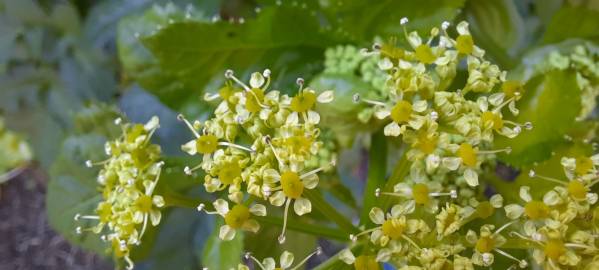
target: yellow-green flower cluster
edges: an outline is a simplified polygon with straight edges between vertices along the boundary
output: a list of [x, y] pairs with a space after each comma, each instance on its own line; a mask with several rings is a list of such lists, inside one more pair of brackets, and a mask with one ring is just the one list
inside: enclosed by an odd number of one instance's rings
[[[493, 160], [496, 152], [509, 152], [510, 148], [497, 150], [492, 149], [495, 136], [499, 135], [513, 138], [523, 130], [532, 128], [530, 123], [521, 124], [504, 119], [504, 113], [517, 114], [516, 102], [522, 95], [523, 88], [519, 82], [506, 80], [506, 72], [484, 58], [485, 52], [474, 44], [466, 22], [460, 22], [456, 28], [458, 36], [454, 38], [448, 34], [449, 23], [445, 22], [440, 28], [433, 28], [427, 38], [423, 39], [416, 31], [408, 33], [405, 27], [408, 20], [404, 18], [402, 22], [404, 26], [405, 38], [410, 45], [409, 49], [396, 48], [393, 44], [375, 45], [373, 51], [367, 53], [378, 59], [378, 67], [387, 73], [382, 100], [374, 100], [355, 95], [355, 101], [370, 104], [374, 109], [374, 116], [386, 123], [384, 130], [385, 135], [394, 137], [402, 136], [403, 142], [411, 146], [406, 155], [411, 164], [409, 178], [410, 182], [428, 185], [427, 182], [441, 182], [444, 187], [453, 189], [464, 188], [468, 194], [469, 187], [477, 187], [481, 164]], [[467, 68], [467, 81], [459, 88], [449, 89], [461, 63]]]
[[[182, 150], [191, 155], [202, 155], [202, 163], [192, 168], [187, 166], [184, 171], [189, 174], [200, 168], [205, 171], [204, 186], [208, 192], [227, 191], [228, 199], [244, 209], [227, 220], [227, 215], [233, 211], [216, 210], [219, 214], [224, 215], [226, 224], [221, 229], [221, 239], [231, 239], [234, 234], [230, 231], [240, 228], [255, 232], [259, 227], [257, 222], [247, 223], [253, 206], [249, 207], [250, 196], [268, 201], [275, 206], [284, 206], [284, 227], [278, 241], [285, 241], [285, 228], [288, 210], [292, 202], [295, 213], [301, 215], [311, 212], [311, 202], [303, 196], [304, 189], [312, 189], [317, 186], [319, 179], [317, 173], [330, 168], [332, 164], [331, 159], [319, 168], [311, 165], [324, 163], [313, 159], [319, 156], [323, 143], [319, 138], [320, 132], [318, 125], [321, 117], [315, 110], [316, 103], [328, 103], [334, 99], [331, 90], [320, 93], [305, 87], [303, 79], [298, 79], [299, 90], [295, 96], [284, 95], [278, 91], [269, 89], [271, 79], [269, 70], [252, 73], [248, 85], [237, 78], [231, 70], [225, 72], [226, 83], [217, 93], [205, 95], [207, 101], [220, 100], [213, 117], [202, 123], [198, 121], [191, 123], [180, 114], [179, 119], [184, 121], [195, 137], [183, 146]], [[204, 210], [205, 205], [200, 205], [199, 209]], [[235, 219], [237, 223], [228, 222]], [[266, 211], [260, 211], [261, 216]]]
[[77, 233], [91, 231], [101, 235], [101, 239], [111, 243], [112, 250], [115, 257], [124, 259], [127, 263], [127, 269], [133, 269], [133, 263], [129, 256], [132, 247], [140, 244], [149, 222], [154, 226], [158, 225], [161, 219], [161, 208], [165, 205], [162, 196], [154, 194], [163, 164], [160, 160], [161, 150], [159, 146], [150, 142], [152, 135], [159, 126], [159, 119], [155, 116], [149, 121], [145, 124], [122, 124], [120, 118], [114, 122], [122, 127], [122, 134], [118, 139], [105, 143], [105, 150], [109, 159], [99, 162], [86, 161], [87, 167], [102, 166], [97, 179], [102, 196], [94, 214], [88, 215], [77, 214], [74, 220], [92, 220], [98, 223], [90, 228], [77, 227]]
[[24, 165], [32, 159], [32, 153], [30, 148], [26, 141], [13, 132], [12, 132], [5, 128], [4, 119], [0, 116], [0, 183], [2, 183], [9, 180], [18, 174], [24, 169]]
[[576, 72], [578, 85], [581, 90], [581, 101], [582, 107], [578, 117], [583, 119], [590, 115], [596, 106], [596, 99], [599, 94], [599, 52], [595, 46], [588, 44], [576, 46], [570, 54], [565, 54], [558, 51], [554, 51], [549, 54], [544, 61], [538, 64], [537, 72], [547, 72], [553, 70], [572, 70]]

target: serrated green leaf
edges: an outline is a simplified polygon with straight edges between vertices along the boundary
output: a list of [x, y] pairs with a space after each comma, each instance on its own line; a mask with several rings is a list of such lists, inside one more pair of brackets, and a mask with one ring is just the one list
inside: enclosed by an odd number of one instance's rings
[[371, 42], [375, 36], [385, 37], [403, 35], [403, 29], [399, 22], [402, 17], [407, 17], [410, 21], [407, 26], [409, 30], [428, 31], [435, 26], [439, 26], [444, 21], [452, 21], [458, 13], [459, 9], [462, 8], [465, 2], [464, 0], [409, 0], [395, 1], [391, 0], [373, 1], [338, 0], [332, 1], [326, 7], [332, 15], [331, 17], [332, 23], [340, 32], [344, 32], [354, 40], [361, 42]]
[[215, 227], [206, 242], [202, 254], [202, 260], [203, 266], [209, 269], [227, 269], [236, 268], [239, 263], [240, 263], [244, 247], [243, 242], [244, 234], [238, 230], [235, 237], [229, 241], [223, 241], [218, 236], [220, 227], [223, 223], [222, 219], [218, 218], [215, 224]]
[[503, 66], [511, 66], [513, 63], [509, 56], [514, 56], [522, 46], [526, 32], [524, 22], [517, 10], [514, 1], [510, 0], [483, 0], [479, 1], [469, 1], [466, 6], [465, 12], [476, 43], [487, 50], [493, 58]]
[[305, 10], [295, 7], [282, 7], [278, 8], [264, 7], [255, 19], [247, 19], [244, 23], [212, 22], [193, 20], [182, 20], [163, 25], [155, 34], [143, 37], [143, 42], [157, 59], [161, 70], [167, 74], [176, 75], [176, 82], [180, 84], [179, 88], [171, 88], [166, 94], [157, 94], [161, 100], [166, 100], [168, 105], [175, 107], [188, 98], [199, 98], [206, 85], [215, 76], [220, 80], [225, 69], [230, 68], [237, 70], [239, 77], [243, 77], [243, 72], [247, 70], [258, 71], [268, 68], [272, 70], [273, 78], [272, 88], [280, 88], [294, 82], [297, 75], [308, 77], [318, 69], [317, 59], [321, 59], [325, 48], [335, 42], [335, 36], [320, 29], [319, 19], [314, 15], [306, 14]]
[[530, 80], [525, 86], [524, 97], [518, 103], [521, 112], [515, 121], [521, 123], [529, 121], [534, 125], [532, 131], [524, 130], [515, 139], [498, 138], [497, 147], [505, 147], [509, 146], [513, 149], [510, 154], [500, 155], [500, 159], [514, 166], [519, 167], [548, 159], [555, 147], [564, 142], [564, 135], [574, 124], [581, 107], [580, 92], [576, 79], [576, 73], [569, 71], [552, 71], [543, 76], [538, 76]]
[[599, 11], [583, 7], [563, 7], [553, 16], [551, 21], [547, 27], [543, 40], [546, 43], [555, 43], [570, 38], [595, 38], [599, 37]]

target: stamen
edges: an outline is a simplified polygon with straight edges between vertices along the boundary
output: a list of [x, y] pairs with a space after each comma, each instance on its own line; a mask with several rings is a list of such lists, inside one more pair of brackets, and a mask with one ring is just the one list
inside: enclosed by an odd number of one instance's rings
[[138, 237], [137, 243], [138, 242], [140, 242], [140, 240], [143, 236], [145, 232], [147, 225], [148, 218], [148, 214], [144, 214], [143, 223], [141, 231], [139, 236]]
[[513, 221], [505, 224], [494, 232], [493, 235], [497, 235], [503, 230], [516, 222], [517, 221]]
[[316, 255], [320, 255], [322, 251], [321, 247], [317, 247], [315, 251], [310, 254], [294, 267], [289, 270], [296, 270], [298, 269], [306, 263], [312, 256]]
[[202, 164], [200, 164], [192, 168], [188, 167], [190, 166], [185, 166], [184, 169], [184, 173], [187, 175], [192, 175], [193, 171], [194, 171], [201, 168], [202, 166]]
[[441, 25], [442, 30], [447, 30], [450, 25], [451, 24], [447, 21], [443, 21], [443, 23]]
[[449, 196], [454, 199], [458, 197], [458, 195], [457, 190], [450, 190], [450, 192], [444, 192], [446, 193], [440, 192], [430, 192], [429, 195], [430, 197], [434, 197]]
[[122, 123], [122, 119], [119, 117], [115, 119], [114, 122], [115, 125], [120, 125]]
[[360, 100], [365, 103], [372, 105], [382, 106], [386, 107], [388, 105], [382, 102], [368, 99], [364, 99], [360, 98], [359, 100]]
[[[323, 166], [303, 174], [300, 177], [300, 179], [302, 179], [306, 177], [310, 176], [324, 170], [328, 169], [327, 167]], [[333, 166], [335, 165], [335, 161], [334, 160], [330, 162], [330, 165]]]
[[415, 247], [420, 251], [421, 249], [413, 240], [405, 235], [402, 234], [402, 238], [407, 241]]
[[592, 250], [598, 250], [594, 247], [590, 246], [581, 244], [571, 243], [567, 243], [563, 246], [575, 248], [580, 248]]
[[508, 104], [516, 98], [514, 97], [513, 97], [509, 99], [504, 101], [504, 102], [499, 105], [493, 109], [493, 112], [496, 113], [500, 112], [503, 107]]
[[288, 212], [290, 204], [292, 199], [288, 198], [287, 198], [285, 203], [284, 214], [283, 226], [282, 231], [278, 238], [278, 242], [282, 245], [285, 241], [285, 234], [288, 216]]
[[569, 182], [565, 181], [550, 177], [539, 175], [538, 176], [534, 170], [530, 170], [528, 176], [531, 178], [539, 178], [548, 181], [560, 184], [561, 185], [567, 185], [568, 183]]
[[[406, 195], [406, 194], [390, 192], [380, 192], [380, 190], [379, 189], [378, 195], [381, 196], [379, 195], [384, 195], [398, 197], [406, 198], [410, 198], [410, 196]], [[375, 195], [377, 195], [376, 193], [376, 189], [375, 191]]]
[[376, 189], [375, 190], [375, 197], [379, 197], [381, 194], [381, 190], [382, 189], [378, 188]]
[[494, 250], [500, 254], [504, 256], [517, 262], [521, 268], [523, 268], [527, 267], [528, 263], [524, 260], [521, 260], [499, 249], [495, 248]]
[[86, 160], [85, 163], [86, 167], [91, 168], [94, 166], [98, 166], [103, 165], [109, 162], [111, 160], [109, 159], [106, 160], [97, 162], [93, 162], [90, 160]]
[[298, 93], [301, 93], [303, 89], [304, 83], [304, 79], [302, 78], [297, 78], [296, 83], [299, 87]]
[[511, 147], [507, 147], [503, 149], [491, 150], [479, 151], [476, 153], [481, 154], [494, 154], [504, 152], [509, 154], [512, 150]]
[[204, 210], [205, 206], [205, 204], [201, 203], [197, 206], [196, 210], [200, 212]]
[[250, 152], [254, 152], [254, 150], [250, 148], [243, 146], [227, 142], [219, 142], [218, 145], [231, 147], [243, 150]]
[[278, 155], [277, 152], [271, 142], [270, 136], [266, 135], [268, 136], [264, 136], [264, 142], [269, 145], [275, 156], [275, 157], [280, 165], [282, 165], [284, 164], [281, 159]]
[[182, 114], [178, 114], [177, 117], [177, 118], [179, 121], [183, 121], [186, 125], [192, 132], [196, 138], [199, 138], [200, 136], [197, 131], [192, 125]]
[[234, 82], [243, 87], [245, 91], [250, 91], [251, 89], [245, 84], [237, 78], [234, 75], [234, 74], [233, 70], [229, 69], [225, 71], [225, 78], [233, 80]]
[[250, 252], [246, 252], [244, 256], [246, 260], [250, 260], [250, 259], [254, 261], [260, 268], [260, 269], [265, 270], [265, 268], [260, 261], [253, 256], [252, 256]]
[[74, 220], [77, 221], [80, 219], [97, 220], [101, 219], [98, 217], [100, 216], [86, 215], [77, 214], [74, 216]]
[[375, 230], [381, 228], [379, 227], [375, 227], [361, 232], [357, 234], [351, 234], [349, 235], [349, 239], [353, 242], [357, 241], [357, 239], [361, 236], [369, 233]]
[[126, 269], [128, 270], [132, 270], [134, 267], [134, 262], [128, 257], [130, 256], [124, 256], [125, 261], [127, 262], [127, 266]]
[[432, 111], [430, 114], [431, 119], [434, 121], [438, 119], [438, 113], [436, 111]]

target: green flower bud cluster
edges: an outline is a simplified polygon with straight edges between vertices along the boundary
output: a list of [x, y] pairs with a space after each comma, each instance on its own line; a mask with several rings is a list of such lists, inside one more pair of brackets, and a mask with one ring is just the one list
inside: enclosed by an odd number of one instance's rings
[[4, 119], [0, 116], [0, 183], [6, 182], [21, 172], [28, 161], [29, 162], [32, 158], [32, 153], [30, 148], [26, 141], [18, 135], [5, 127]]
[[[321, 116], [314, 110], [316, 103], [328, 103], [334, 99], [331, 90], [317, 94], [314, 90], [304, 87], [303, 79], [298, 79], [299, 91], [292, 97], [268, 89], [271, 79], [269, 70], [252, 73], [248, 85], [235, 76], [231, 70], [227, 70], [225, 76], [227, 80], [224, 86], [215, 94], [206, 93], [205, 100], [221, 100], [212, 117], [203, 123], [196, 121], [192, 123], [180, 114], [179, 119], [188, 126], [195, 138], [182, 146], [182, 150], [191, 155], [203, 155], [203, 160], [198, 166], [184, 168], [188, 175], [200, 168], [205, 171], [204, 186], [208, 192], [217, 192], [227, 189], [228, 199], [237, 205], [230, 211], [227, 202], [220, 201], [215, 205], [216, 212], [205, 211], [210, 214], [219, 214], [225, 218], [226, 225], [221, 228], [220, 235], [223, 240], [233, 239], [235, 228], [256, 232], [260, 225], [250, 219], [250, 214], [265, 215], [264, 205], [256, 204], [248, 208], [250, 195], [269, 202], [275, 206], [284, 206], [284, 226], [278, 241], [285, 241], [285, 231], [288, 211], [292, 201], [294, 212], [300, 216], [311, 212], [311, 202], [303, 196], [304, 189], [314, 189], [319, 182], [318, 173], [331, 167], [331, 160], [324, 161], [318, 160], [323, 143], [319, 138], [320, 134], [319, 124]], [[205, 206], [200, 204], [198, 210], [204, 210]], [[323, 165], [316, 168], [312, 165]]]
[[105, 150], [109, 158], [100, 162], [86, 161], [87, 167], [102, 166], [97, 179], [102, 196], [102, 201], [98, 203], [95, 213], [91, 215], [76, 214], [75, 220], [91, 220], [98, 223], [90, 228], [77, 227], [77, 233], [88, 231], [101, 235], [102, 240], [111, 243], [112, 251], [116, 258], [123, 258], [127, 263], [127, 269], [133, 269], [133, 263], [129, 256], [133, 246], [139, 245], [149, 223], [156, 227], [161, 221], [161, 209], [164, 205], [163, 197], [154, 193], [164, 163], [160, 160], [161, 150], [159, 146], [151, 143], [150, 140], [153, 134], [159, 126], [159, 119], [155, 117], [145, 124], [122, 124], [120, 117], [114, 122], [122, 127], [122, 135], [118, 139], [105, 143]]
[[571, 53], [567, 54], [554, 51], [547, 55], [545, 61], [540, 62], [536, 68], [535, 73], [545, 73], [554, 70], [572, 70], [576, 72], [578, 85], [581, 90], [581, 101], [582, 107], [579, 115], [579, 119], [583, 119], [590, 115], [596, 106], [596, 99], [599, 94], [599, 49], [590, 44], [585, 44], [576, 46]]

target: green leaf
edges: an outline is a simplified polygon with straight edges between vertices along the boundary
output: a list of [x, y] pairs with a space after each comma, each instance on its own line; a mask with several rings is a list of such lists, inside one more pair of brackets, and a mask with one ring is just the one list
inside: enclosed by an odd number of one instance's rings
[[339, 0], [333, 1], [326, 7], [331, 14], [331, 19], [334, 27], [345, 33], [358, 42], [371, 42], [375, 36], [380, 36], [386, 39], [391, 36], [403, 35], [403, 30], [399, 22], [402, 17], [407, 17], [410, 21], [407, 26], [409, 30], [428, 31], [434, 26], [439, 26], [444, 21], [452, 21], [464, 4], [465, 0], [408, 0], [396, 1], [392, 0], [372, 1], [366, 1]]
[[482, 0], [478, 1], [469, 1], [465, 8], [466, 17], [470, 23], [472, 32], [476, 43], [487, 50], [493, 58], [503, 66], [512, 66], [512, 60], [509, 56], [514, 56], [522, 46], [526, 32], [524, 22], [512, 0]]
[[543, 76], [537, 76], [526, 83], [524, 96], [518, 103], [521, 112], [515, 121], [521, 123], [529, 121], [533, 124], [533, 130], [523, 130], [521, 134], [512, 140], [502, 137], [498, 138], [497, 147], [505, 147], [509, 146], [513, 149], [510, 154], [500, 155], [500, 159], [514, 166], [519, 167], [548, 159], [556, 146], [564, 142], [564, 135], [574, 124], [581, 107], [580, 92], [577, 82], [575, 73], [571, 71], [552, 71]]
[[235, 237], [230, 241], [223, 241], [218, 236], [220, 227], [224, 224], [221, 218], [216, 219], [215, 227], [206, 242], [202, 254], [202, 258], [203, 266], [209, 269], [225, 269], [236, 268], [239, 263], [240, 263], [243, 251], [243, 239], [244, 237], [242, 232], [238, 230]]
[[545, 43], [555, 43], [570, 38], [595, 38], [599, 37], [599, 11], [583, 7], [563, 7], [554, 15], [546, 30], [543, 39]]
[[87, 159], [99, 160], [103, 159], [103, 145], [106, 137], [99, 135], [85, 135], [67, 138], [63, 144], [61, 153], [52, 167], [50, 173], [51, 180], [48, 186], [46, 204], [50, 225], [68, 240], [86, 249], [91, 250], [99, 254], [103, 254], [107, 245], [101, 241], [99, 236], [93, 233], [75, 234], [76, 226], [90, 227], [96, 224], [73, 221], [75, 214], [92, 214], [101, 198], [101, 194], [97, 190], [96, 169], [86, 168], [84, 164]]
[[[282, 88], [293, 83], [297, 75], [307, 76], [313, 74], [318, 66], [314, 64], [319, 62], [326, 47], [334, 43], [334, 35], [321, 30], [318, 18], [297, 7], [283, 7], [277, 8], [267, 7], [262, 9], [255, 19], [247, 19], [244, 23], [210, 22], [199, 20], [175, 20], [168, 24], [163, 24], [157, 32], [148, 36], [144, 35], [143, 42], [158, 60], [161, 71], [174, 76], [180, 87], [162, 91], [157, 95], [170, 106], [176, 107], [189, 98], [199, 98], [206, 85], [215, 75], [220, 81], [225, 68], [237, 69], [239, 77], [243, 77], [241, 70], [261, 71], [267, 67], [273, 71], [273, 88]], [[157, 87], [149, 87], [142, 82], [142, 86], [155, 92]]]

